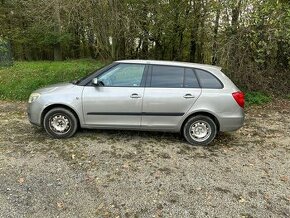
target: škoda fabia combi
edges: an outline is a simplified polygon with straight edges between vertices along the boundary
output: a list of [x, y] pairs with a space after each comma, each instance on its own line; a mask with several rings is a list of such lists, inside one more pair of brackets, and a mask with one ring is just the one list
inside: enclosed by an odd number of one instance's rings
[[124, 60], [115, 62], [75, 82], [52, 85], [35, 91], [29, 96], [28, 116], [31, 123], [43, 127], [49, 135], [55, 138], [67, 138], [73, 136], [79, 128], [147, 130], [174, 132], [180, 132], [191, 145], [207, 145], [213, 140], [219, 131], [233, 131], [239, 129], [244, 123], [244, 95], [222, 71], [219, 67], [208, 65], [178, 62], [141, 60]]

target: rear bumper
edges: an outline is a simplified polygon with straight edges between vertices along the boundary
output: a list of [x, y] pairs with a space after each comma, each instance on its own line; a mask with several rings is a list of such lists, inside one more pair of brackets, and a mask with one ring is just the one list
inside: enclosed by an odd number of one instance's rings
[[243, 113], [241, 116], [235, 117], [223, 117], [219, 119], [220, 127], [220, 131], [224, 132], [228, 132], [237, 130], [241, 128], [243, 126], [245, 117]]

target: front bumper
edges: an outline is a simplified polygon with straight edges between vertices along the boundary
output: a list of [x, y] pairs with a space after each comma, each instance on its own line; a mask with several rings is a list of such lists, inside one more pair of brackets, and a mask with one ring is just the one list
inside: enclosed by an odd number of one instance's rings
[[33, 103], [28, 103], [27, 108], [27, 112], [28, 118], [31, 124], [35, 125], [40, 127], [41, 125], [41, 116], [42, 106], [40, 104], [36, 102], [31, 102]]

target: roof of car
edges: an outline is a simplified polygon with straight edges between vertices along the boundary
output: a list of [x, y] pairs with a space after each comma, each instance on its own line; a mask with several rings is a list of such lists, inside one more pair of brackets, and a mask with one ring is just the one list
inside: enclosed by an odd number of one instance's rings
[[143, 60], [136, 59], [132, 60], [119, 60], [115, 62], [120, 63], [126, 63], [141, 64], [145, 64], [162, 65], [176, 66], [185, 67], [190, 67], [203, 69], [207, 70], [214, 69], [221, 70], [221, 67], [212, 65], [202, 64], [186, 62], [169, 61], [153, 60]]

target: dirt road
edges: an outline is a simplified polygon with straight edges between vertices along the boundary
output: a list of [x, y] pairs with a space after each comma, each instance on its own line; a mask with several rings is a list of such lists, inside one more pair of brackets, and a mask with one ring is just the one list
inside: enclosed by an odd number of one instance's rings
[[245, 126], [235, 133], [220, 134], [210, 147], [197, 147], [190, 149], [184, 140], [177, 134], [124, 131], [95, 131], [83, 130], [73, 138], [66, 140], [55, 140], [48, 137], [45, 132], [30, 125], [26, 117], [24, 103], [0, 102], [0, 217], [264, 217], [290, 217], [290, 102], [280, 100], [267, 105], [248, 108]]

